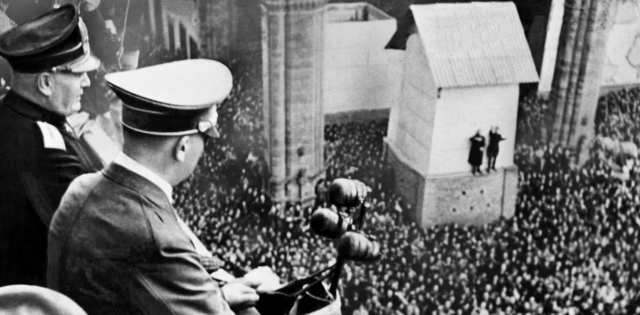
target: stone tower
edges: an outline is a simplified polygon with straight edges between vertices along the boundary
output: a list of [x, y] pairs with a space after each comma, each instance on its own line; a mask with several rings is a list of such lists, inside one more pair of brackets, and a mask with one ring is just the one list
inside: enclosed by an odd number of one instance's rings
[[580, 154], [579, 162], [585, 162], [588, 158], [588, 148], [590, 139], [595, 139], [595, 118], [600, 92], [600, 87], [603, 81], [607, 41], [616, 16], [617, 0], [565, 0], [564, 5], [564, 13], [556, 64], [549, 101], [551, 108], [555, 109], [553, 120], [552, 132], [549, 140], [554, 143], [573, 148]]
[[270, 187], [272, 198], [278, 201], [299, 201], [306, 202], [313, 199], [315, 183], [321, 175], [323, 167], [324, 122], [323, 109], [322, 77], [325, 7], [328, 0], [262, 0], [262, 32], [264, 107], [265, 134], [268, 145], [266, 155], [271, 174]]

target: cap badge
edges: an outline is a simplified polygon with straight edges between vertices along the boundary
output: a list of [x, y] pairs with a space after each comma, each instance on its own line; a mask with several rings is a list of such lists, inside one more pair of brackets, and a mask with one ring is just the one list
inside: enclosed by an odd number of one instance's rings
[[87, 28], [81, 18], [79, 18], [78, 25], [81, 35], [83, 52], [85, 56], [90, 54], [89, 37]]
[[198, 131], [204, 133], [205, 133], [209, 130], [214, 127], [212, 122], [207, 120], [208, 121], [200, 121], [198, 124]]

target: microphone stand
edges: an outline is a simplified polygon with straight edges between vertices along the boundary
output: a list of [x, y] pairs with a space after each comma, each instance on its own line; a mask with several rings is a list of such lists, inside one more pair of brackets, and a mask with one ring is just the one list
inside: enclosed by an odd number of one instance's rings
[[360, 215], [357, 222], [357, 230], [361, 230], [364, 224], [365, 214], [366, 216], [366, 211], [370, 206], [371, 205], [367, 202], [362, 202], [361, 204]]
[[[329, 292], [333, 295], [334, 299], [336, 296], [337, 288], [339, 283], [340, 277], [345, 261], [343, 255], [339, 253], [337, 259], [333, 276]], [[361, 229], [364, 222], [364, 218], [366, 210], [365, 203], [361, 199], [360, 206], [360, 215], [357, 224], [357, 230]]]
[[336, 294], [338, 285], [345, 260], [339, 253], [335, 267], [333, 276], [330, 289], [329, 291], [333, 298], [336, 298], [337, 296]]

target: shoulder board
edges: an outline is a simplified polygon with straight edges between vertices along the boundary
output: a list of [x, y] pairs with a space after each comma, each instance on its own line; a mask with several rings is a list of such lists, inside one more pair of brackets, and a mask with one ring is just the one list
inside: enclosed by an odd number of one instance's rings
[[61, 150], [66, 151], [65, 143], [62, 135], [58, 129], [54, 126], [45, 122], [37, 121], [37, 124], [41, 131], [43, 138], [44, 144], [44, 148], [49, 149], [57, 149]]

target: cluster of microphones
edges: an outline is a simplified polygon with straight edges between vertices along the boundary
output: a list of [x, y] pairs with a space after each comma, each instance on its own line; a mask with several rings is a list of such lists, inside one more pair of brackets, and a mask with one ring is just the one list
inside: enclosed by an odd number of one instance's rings
[[[326, 193], [325, 199], [330, 200], [333, 205], [332, 209], [321, 208], [314, 211], [310, 219], [310, 227], [318, 235], [334, 240], [338, 254], [335, 264], [302, 279], [297, 279], [272, 292], [260, 292], [260, 297], [255, 308], [262, 314], [273, 314], [281, 315], [292, 314], [291, 310], [297, 301], [298, 305], [296, 310], [297, 314], [340, 314], [339, 304], [333, 303], [341, 298], [337, 289], [344, 263], [349, 260], [366, 263], [377, 261], [381, 257], [380, 246], [373, 238], [362, 231], [366, 213], [370, 205], [365, 199], [370, 189], [362, 182], [355, 180], [340, 178], [333, 181]], [[324, 282], [328, 277], [332, 277], [330, 290], [327, 292]], [[327, 308], [325, 312], [315, 312], [323, 308]], [[332, 303], [339, 308], [331, 308]], [[319, 195], [326, 192], [316, 191]]]
[[[348, 260], [367, 263], [377, 261], [381, 256], [379, 244], [370, 236], [362, 232], [366, 212], [370, 205], [365, 199], [370, 189], [360, 181], [341, 178], [333, 181], [326, 193], [326, 199], [331, 200], [333, 210], [324, 208], [317, 209], [312, 215], [310, 221], [311, 229], [318, 235], [334, 240], [338, 253], [336, 263], [305, 278], [293, 281], [273, 292], [261, 292], [256, 308], [263, 314], [290, 314], [295, 302], [299, 302], [297, 310], [299, 314], [315, 313], [319, 309], [327, 307], [340, 298], [337, 290], [343, 265]], [[330, 290], [326, 291], [323, 281], [332, 276]]]
[[316, 210], [312, 215], [310, 221], [311, 228], [317, 235], [336, 240], [336, 248], [340, 259], [367, 263], [376, 261], [381, 257], [380, 246], [373, 237], [364, 233], [362, 229], [367, 211], [370, 207], [370, 203], [365, 201], [366, 196], [370, 189], [362, 182], [355, 180], [340, 178], [333, 181], [328, 190], [328, 198], [335, 207], [335, 211], [330, 209], [322, 208]]

